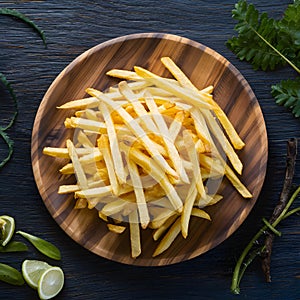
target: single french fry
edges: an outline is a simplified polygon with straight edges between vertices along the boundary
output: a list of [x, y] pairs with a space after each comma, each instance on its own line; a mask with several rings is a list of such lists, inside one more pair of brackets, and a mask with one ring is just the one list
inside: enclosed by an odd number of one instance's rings
[[101, 211], [103, 215], [109, 216], [113, 215], [122, 211], [126, 208], [125, 207], [129, 205], [129, 202], [123, 199], [119, 198], [117, 200], [113, 201], [111, 201], [104, 206]]
[[228, 179], [240, 194], [245, 198], [252, 198], [252, 194], [250, 192], [240, 180], [235, 174], [231, 168], [226, 164], [225, 167], [225, 174]]
[[[43, 150], [43, 154], [50, 156], [61, 158], [70, 158], [69, 155], [68, 149], [66, 148], [48, 147], [44, 147]], [[98, 148], [94, 147], [94, 148], [87, 149], [83, 148], [79, 148], [75, 149], [76, 152], [78, 156], [81, 156], [89, 154], [94, 154], [96, 158], [99, 154], [101, 157], [101, 154]]]
[[87, 198], [96, 197], [100, 198], [104, 197], [108, 195], [111, 195], [112, 191], [112, 187], [109, 185], [107, 186], [98, 187], [94, 188], [90, 188], [79, 190], [75, 192], [75, 198]]
[[73, 163], [69, 163], [65, 165], [60, 169], [59, 170], [60, 173], [66, 175], [74, 174], [74, 170]]
[[206, 94], [200, 94], [188, 88], [182, 87], [177, 85], [172, 82], [149, 71], [140, 67], [134, 67], [135, 72], [146, 80], [172, 93], [176, 96], [182, 99], [187, 102], [200, 107], [204, 109], [211, 109], [211, 105], [207, 103], [206, 98]]
[[107, 132], [109, 143], [111, 155], [115, 171], [120, 184], [122, 184], [126, 183], [126, 177], [121, 152], [119, 148], [119, 144], [113, 121], [110, 115], [110, 112], [106, 105], [102, 102], [100, 102], [99, 107], [103, 115], [105, 123], [107, 128]]
[[119, 78], [121, 79], [130, 80], [139, 81], [143, 80], [143, 78], [137, 75], [135, 72], [126, 70], [116, 69], [112, 69], [107, 72], [106, 71], [106, 75]]
[[198, 193], [197, 190], [196, 182], [195, 177], [191, 184], [186, 198], [184, 202], [183, 210], [181, 216], [181, 228], [182, 236], [185, 238], [187, 238], [188, 234], [188, 230], [191, 213], [194, 203]]
[[59, 194], [64, 194], [73, 193], [81, 189], [80, 188], [77, 184], [74, 185], [63, 185], [59, 186], [58, 193]]
[[175, 63], [170, 57], [163, 57], [162, 56], [161, 61], [164, 65], [171, 73], [183, 87], [187, 87], [193, 90], [198, 91], [191, 82], [190, 80], [184, 73]]
[[78, 200], [77, 198], [74, 208], [77, 209], [83, 209], [87, 207], [87, 203], [86, 199], [80, 198]]
[[109, 231], [119, 234], [123, 233], [125, 231], [126, 227], [124, 226], [112, 224], [107, 224], [107, 226], [109, 230]]
[[82, 167], [79, 161], [79, 159], [74, 146], [71, 140], [68, 139], [66, 142], [68, 151], [69, 152], [69, 156], [72, 161], [75, 174], [77, 178], [78, 185], [79, 185], [81, 189], [86, 189], [88, 188], [88, 184], [86, 176]]
[[215, 113], [218, 119], [222, 125], [230, 140], [235, 149], [239, 150], [242, 149], [245, 145], [244, 141], [241, 139], [236, 130], [230, 121], [225, 113], [217, 103], [212, 101], [211, 99], [211, 103], [213, 106], [213, 110]]
[[165, 236], [162, 239], [155, 250], [152, 256], [155, 257], [166, 251], [171, 245], [174, 241], [181, 231], [181, 220], [179, 216], [177, 219], [169, 229]]
[[105, 133], [107, 132], [105, 123], [97, 121], [81, 118], [72, 117], [68, 119], [69, 125], [73, 128], [78, 128], [82, 129], [87, 130], [98, 133]]
[[98, 211], [98, 214], [99, 218], [106, 222], [108, 222], [108, 217], [105, 215], [100, 211]]
[[209, 214], [201, 209], [197, 208], [193, 208], [191, 214], [193, 216], [203, 218], [208, 220], [211, 221], [211, 218]]
[[[104, 161], [94, 160], [90, 160], [90, 159], [87, 154], [86, 156], [80, 157], [79, 160], [80, 165], [81, 163], [82, 168], [86, 174], [92, 175], [96, 173], [97, 171], [100, 175], [101, 173], [102, 180], [106, 180], [107, 178], [107, 172], [106, 167]], [[74, 174], [74, 167], [72, 162], [68, 163], [62, 167], [59, 171], [62, 174], [66, 174], [64, 175], [70, 174]]]
[[128, 168], [130, 176], [132, 181], [132, 185], [135, 193], [137, 206], [141, 225], [143, 229], [147, 228], [148, 224], [149, 224], [150, 220], [149, 214], [145, 197], [144, 191], [139, 173], [137, 166], [134, 162], [129, 159], [127, 163], [128, 163]]
[[159, 227], [160, 228], [155, 229], [153, 233], [153, 237], [154, 241], [157, 241], [165, 232], [170, 226], [174, 223], [178, 216], [179, 215], [175, 214], [171, 216]]
[[[138, 96], [140, 93], [140, 91], [142, 91], [147, 87], [151, 85], [151, 84], [143, 80], [139, 80], [141, 81], [126, 81], [131, 90], [135, 92]], [[124, 105], [128, 104], [124, 101], [124, 97], [120, 91], [118, 86], [110, 86], [108, 90], [108, 95], [114, 93], [117, 95], [118, 93], [118, 97], [109, 97], [116, 101], [119, 101], [124, 102]], [[126, 80], [121, 80], [124, 81]]]
[[80, 109], [84, 109], [88, 107], [90, 108], [99, 106], [98, 105], [99, 101], [96, 97], [91, 97], [87, 98], [75, 100], [70, 101], [62, 105], [57, 107], [59, 109], [76, 109], [76, 110]]
[[140, 231], [138, 215], [137, 210], [133, 210], [129, 215], [129, 222], [130, 232], [131, 250], [131, 254], [132, 258], [137, 258], [141, 253], [141, 248]]
[[202, 208], [213, 205], [217, 203], [223, 199], [223, 196], [218, 194], [217, 194], [213, 196], [207, 195], [206, 194], [206, 198], [197, 197], [199, 198], [195, 200], [194, 206], [195, 206], [199, 208]]
[[112, 158], [109, 145], [108, 137], [105, 135], [101, 135], [98, 140], [98, 147], [103, 155], [103, 156], [106, 166], [111, 187], [113, 194], [118, 195], [119, 193], [119, 183], [115, 172]]
[[183, 140], [189, 157], [191, 162], [193, 165], [193, 174], [197, 189], [201, 197], [205, 197], [206, 195], [202, 179], [201, 170], [197, 152], [191, 135], [189, 131], [184, 129], [183, 134]]
[[226, 136], [218, 125], [211, 112], [207, 111], [203, 111], [203, 114], [206, 121], [211, 131], [218, 140], [220, 144], [237, 173], [240, 174], [242, 173], [243, 165], [238, 156], [232, 147]]

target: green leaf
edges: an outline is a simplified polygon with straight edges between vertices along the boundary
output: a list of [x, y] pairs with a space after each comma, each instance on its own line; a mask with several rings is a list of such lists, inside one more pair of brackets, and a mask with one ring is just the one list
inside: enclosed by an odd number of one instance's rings
[[230, 50], [234, 52], [240, 60], [245, 60], [251, 63], [255, 69], [272, 70], [287, 63], [291, 65], [296, 71], [300, 73], [299, 67], [300, 57], [299, 51], [300, 41], [300, 6], [298, 1], [288, 7], [282, 20], [278, 21], [271, 18], [265, 13], [260, 13], [253, 4], [249, 4], [244, 0], [240, 0], [235, 6], [232, 12], [232, 17], [238, 21], [237, 25], [234, 27], [239, 35], [228, 40], [226, 44]]
[[16, 96], [13, 89], [12, 89], [11, 85], [7, 79], [6, 78], [4, 74], [0, 72], [0, 80], [2, 84], [6, 87], [10, 94], [14, 103], [15, 110], [13, 115], [9, 123], [6, 127], [0, 127], [0, 130], [4, 131], [11, 127], [13, 124], [17, 116], [18, 112], [18, 105]]
[[30, 242], [31, 242], [34, 247], [35, 245], [35, 248], [45, 255], [51, 258], [56, 260], [60, 260], [61, 259], [61, 255], [59, 249], [51, 243], [45, 240], [35, 236], [22, 231], [17, 231], [17, 233], [21, 235], [25, 238]]
[[296, 118], [300, 116], [300, 77], [295, 78], [297, 79], [292, 80], [290, 79], [281, 81], [280, 83], [272, 86], [272, 96], [274, 97], [277, 104], [284, 106], [292, 110], [292, 112]]
[[298, 0], [298, 4], [295, 3], [288, 6], [286, 10], [282, 19], [278, 23], [278, 36], [280, 37], [278, 40], [278, 49], [298, 66], [300, 65], [300, 4]]
[[238, 36], [228, 40], [226, 43], [230, 50], [236, 54], [240, 60], [245, 60], [251, 63], [255, 69], [263, 69], [261, 70], [273, 69], [279, 65], [285, 64], [285, 62], [280, 55], [277, 54], [273, 49], [268, 46], [260, 36], [262, 36], [271, 43], [275, 43], [277, 36], [276, 37], [277, 23], [274, 19], [268, 17], [267, 13], [260, 14], [253, 4], [249, 4], [248, 6], [247, 1], [241, 0], [235, 6], [235, 8], [232, 12], [232, 17], [238, 21], [237, 25], [235, 26]]
[[28, 250], [28, 249], [27, 245], [22, 242], [16, 241], [10, 241], [5, 247], [1, 246], [0, 247], [0, 252], [6, 252], [4, 253], [13, 252], [24, 252]]
[[6, 264], [0, 263], [0, 280], [13, 285], [22, 285], [24, 284], [24, 280], [21, 273], [19, 271], [12, 267]]
[[13, 153], [13, 147], [14, 143], [13, 142], [5, 132], [0, 129], [0, 135], [3, 139], [7, 145], [8, 147], [8, 153], [6, 157], [0, 162], [0, 168], [2, 168], [10, 159]]
[[25, 15], [16, 10], [6, 8], [2, 8], [1, 10], [0, 8], [0, 14], [5, 15], [12, 16], [10, 17], [15, 17], [24, 22], [33, 28], [40, 36], [46, 48], [46, 38], [44, 32], [29, 18]]

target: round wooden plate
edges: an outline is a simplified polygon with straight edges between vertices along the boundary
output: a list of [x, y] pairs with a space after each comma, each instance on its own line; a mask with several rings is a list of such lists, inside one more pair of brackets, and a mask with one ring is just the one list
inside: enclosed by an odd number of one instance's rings
[[[172, 264], [193, 258], [215, 247], [231, 235], [243, 222], [256, 202], [262, 187], [266, 171], [268, 149], [266, 128], [261, 110], [257, 100], [249, 85], [237, 69], [223, 57], [211, 49], [197, 42], [181, 37], [168, 34], [154, 33], [143, 33], [120, 37], [98, 45], [83, 53], [66, 67], [57, 77], [47, 91], [40, 105], [35, 119], [32, 136], [32, 165], [37, 187], [48, 210], [55, 220], [68, 235], [78, 243], [96, 254], [112, 260], [128, 264], [151, 266]], [[105, 75], [108, 70], [115, 68], [132, 70], [135, 65], [144, 67], [160, 75], [170, 76], [160, 61], [162, 56], [170, 56], [182, 69], [199, 89], [210, 85], [214, 85], [214, 98], [224, 110], [246, 144], [245, 148], [238, 153], [244, 166], [241, 180], [253, 194], [253, 199], [243, 199], [228, 182], [222, 192], [224, 199], [218, 204], [207, 209], [212, 218], [212, 222], [192, 220], [188, 237], [185, 241], [180, 235], [169, 250], [157, 257], [151, 258], [157, 244], [153, 241], [150, 230], [142, 230], [142, 255], [136, 259], [131, 259], [128, 229], [121, 236], [108, 231], [105, 223], [99, 218], [96, 210], [82, 209], [78, 210], [74, 209], [73, 195], [57, 195], [58, 185], [74, 182], [74, 178], [65, 178], [57, 171], [67, 162], [61, 159], [57, 159], [43, 155], [42, 150], [45, 146], [64, 147], [66, 138], [70, 137], [70, 130], [65, 129], [63, 122], [70, 112], [56, 109], [56, 107], [68, 101], [85, 97], [85, 88], [92, 87], [103, 90], [117, 83], [118, 81]]]

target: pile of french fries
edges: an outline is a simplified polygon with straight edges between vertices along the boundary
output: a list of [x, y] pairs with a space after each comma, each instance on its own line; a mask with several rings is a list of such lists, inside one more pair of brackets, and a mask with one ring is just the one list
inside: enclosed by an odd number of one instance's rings
[[[67, 139], [65, 148], [45, 147], [43, 153], [54, 157], [69, 158], [69, 162], [58, 171], [66, 175], [75, 174], [76, 183], [71, 185], [60, 185], [58, 194], [74, 193], [75, 209], [97, 209], [101, 219], [107, 223], [107, 229], [121, 235], [127, 228], [130, 232], [131, 257], [136, 258], [142, 253], [141, 230], [152, 228], [153, 238], [158, 244], [153, 257], [166, 251], [180, 233], [185, 239], [188, 235], [190, 221], [192, 217], [201, 218], [210, 221], [211, 217], [203, 208], [215, 204], [223, 198], [218, 192], [218, 187], [225, 176], [244, 198], [252, 198], [251, 194], [237, 176], [242, 173], [243, 165], [236, 152], [245, 145], [224, 112], [213, 99], [213, 85], [199, 91], [170, 57], [162, 57], [161, 62], [170, 72], [174, 78], [161, 77], [141, 67], [134, 67], [134, 71], [114, 69], [106, 74], [121, 79], [117, 86], [113, 86], [104, 92], [91, 88], [85, 90], [90, 97], [67, 102], [58, 108], [76, 112], [64, 120], [65, 128], [75, 129], [73, 139]], [[214, 190], [208, 187], [210, 181], [219, 182]]]

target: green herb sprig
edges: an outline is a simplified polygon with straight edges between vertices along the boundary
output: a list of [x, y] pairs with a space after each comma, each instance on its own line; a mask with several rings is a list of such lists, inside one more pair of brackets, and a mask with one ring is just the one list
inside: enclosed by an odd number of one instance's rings
[[272, 231], [277, 231], [276, 226], [283, 220], [290, 216], [300, 212], [300, 207], [295, 208], [289, 211], [287, 210], [300, 193], [300, 188], [299, 186], [295, 192], [294, 192], [287, 205], [284, 211], [273, 224], [264, 225], [254, 236], [247, 245], [243, 251], [236, 264], [233, 275], [231, 287], [231, 291], [235, 294], [240, 294], [240, 283], [245, 271], [252, 261], [258, 256], [262, 255], [265, 249], [265, 245], [259, 247], [253, 250], [254, 246], [259, 244], [257, 242], [261, 236], [265, 235], [268, 229], [272, 228]]
[[[13, 89], [10, 83], [7, 79], [4, 74], [0, 72], [0, 81], [8, 91], [13, 101], [14, 105], [14, 112], [7, 126], [0, 126], [0, 136], [6, 144], [8, 148], [8, 152], [6, 156], [0, 163], [0, 169], [9, 161], [13, 153], [13, 148], [14, 144], [12, 139], [7, 135], [6, 130], [10, 128], [14, 123], [18, 114], [18, 105], [17, 98]], [[4, 8], [0, 8], [0, 15], [7, 15], [18, 19], [24, 22], [33, 28], [37, 31], [41, 38], [46, 48], [46, 38], [44, 32], [29, 18], [25, 15], [16, 10]]]
[[16, 18], [22, 21], [34, 29], [40, 36], [46, 48], [47, 44], [46, 41], [46, 37], [43, 30], [42, 30], [29, 18], [25, 15], [18, 11], [13, 9], [3, 8], [1, 8], [0, 11], [0, 15], [8, 15], [8, 16]]
[[[253, 4], [249, 4], [244, 0], [240, 0], [235, 6], [232, 12], [232, 17], [238, 22], [234, 28], [239, 35], [228, 40], [226, 44], [230, 50], [234, 52], [240, 60], [245, 60], [251, 63], [254, 69], [273, 70], [281, 66], [288, 65], [294, 69], [299, 76], [300, 74], [300, 0], [294, 0], [294, 3], [289, 5], [285, 11], [282, 19], [278, 20], [271, 18], [265, 13], [260, 13]], [[298, 78], [281, 81], [280, 83], [271, 86], [271, 93], [277, 104], [282, 105], [290, 109], [296, 118], [300, 116], [300, 80]]]
[[269, 221], [264, 218], [262, 220], [264, 225], [254, 236], [243, 250], [235, 266], [232, 279], [231, 290], [234, 294], [240, 294], [240, 282], [247, 268], [255, 258], [260, 257], [262, 260], [262, 266], [267, 282], [271, 282], [270, 267], [270, 260], [273, 241], [275, 236], [281, 236], [281, 232], [276, 229], [280, 222], [293, 215], [300, 212], [300, 206], [292, 209], [291, 206], [300, 194], [300, 186], [291, 194], [293, 179], [295, 170], [295, 166], [297, 151], [297, 139], [290, 139], [287, 144], [287, 149], [286, 172], [283, 186], [279, 201], [278, 202]]

